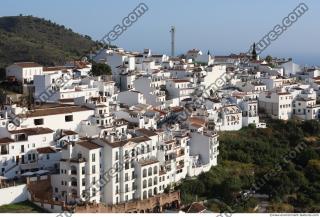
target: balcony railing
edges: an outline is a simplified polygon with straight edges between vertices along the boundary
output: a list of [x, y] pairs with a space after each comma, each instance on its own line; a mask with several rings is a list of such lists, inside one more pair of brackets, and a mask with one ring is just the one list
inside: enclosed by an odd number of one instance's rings
[[28, 170], [33, 169], [38, 167], [38, 163], [35, 161], [31, 162], [27, 162], [23, 163], [20, 164], [20, 169], [23, 170]]

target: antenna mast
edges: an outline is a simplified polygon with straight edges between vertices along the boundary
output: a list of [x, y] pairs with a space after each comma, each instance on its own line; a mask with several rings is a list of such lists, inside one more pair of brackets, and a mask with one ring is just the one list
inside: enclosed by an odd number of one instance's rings
[[174, 57], [175, 55], [175, 28], [176, 27], [172, 26], [170, 31], [171, 33], [171, 56]]

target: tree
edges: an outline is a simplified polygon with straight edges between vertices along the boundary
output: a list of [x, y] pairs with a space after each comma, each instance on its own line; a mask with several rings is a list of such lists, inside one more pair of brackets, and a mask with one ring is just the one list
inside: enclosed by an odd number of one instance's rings
[[102, 63], [93, 63], [92, 70], [92, 74], [95, 76], [107, 75], [111, 75], [112, 74], [110, 66], [106, 64]]
[[269, 55], [268, 55], [265, 60], [269, 63], [273, 62], [272, 61], [272, 57]]
[[237, 193], [241, 190], [241, 182], [239, 178], [239, 177], [234, 176], [236, 177], [230, 177], [225, 180], [221, 183], [221, 187], [222, 195], [224, 199], [224, 201], [228, 203], [232, 203], [236, 198]]
[[320, 125], [318, 121], [316, 120], [307, 120], [309, 121], [304, 121], [303, 125], [302, 126], [303, 130], [310, 134], [311, 135], [316, 135], [320, 133]]
[[320, 160], [312, 159], [314, 160], [309, 160], [309, 161], [306, 168], [306, 175], [308, 179], [312, 182], [314, 182], [320, 180]]

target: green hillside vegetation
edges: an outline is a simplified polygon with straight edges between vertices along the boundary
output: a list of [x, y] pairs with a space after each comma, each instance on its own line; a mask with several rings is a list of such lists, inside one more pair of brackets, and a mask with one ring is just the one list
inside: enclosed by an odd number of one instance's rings
[[[302, 122], [293, 120], [286, 122], [273, 120], [268, 123], [268, 128], [264, 129], [257, 129], [253, 126], [234, 132], [222, 132], [219, 137], [220, 145], [219, 149], [220, 153], [218, 160], [218, 166], [212, 168], [209, 172], [201, 174], [198, 178], [184, 180], [181, 185], [176, 187], [181, 190], [182, 201], [187, 204], [196, 200], [209, 200], [208, 208], [214, 210], [227, 211], [231, 209], [237, 212], [251, 212], [259, 203], [258, 199], [253, 198], [246, 200], [241, 199], [240, 192], [246, 190], [253, 189], [254, 183], [259, 187], [255, 193], [265, 194], [269, 196], [270, 207], [267, 210], [281, 212], [290, 211], [294, 208], [294, 212], [320, 212], [320, 123], [315, 120]], [[292, 152], [301, 143], [306, 144], [298, 151]], [[222, 205], [215, 202], [209, 202], [216, 199], [222, 201]], [[287, 157], [290, 152], [292, 157]], [[270, 175], [271, 170], [274, 175]], [[269, 174], [268, 178], [265, 174]]]
[[63, 64], [67, 61], [76, 59], [77, 60], [91, 51], [97, 48], [98, 43], [94, 41], [88, 36], [76, 33], [62, 25], [59, 25], [48, 20], [43, 19], [30, 16], [12, 16], [10, 17], [0, 17], [0, 68], [4, 68], [11, 63], [19, 61], [32, 61], [37, 62], [46, 66], [58, 65]]

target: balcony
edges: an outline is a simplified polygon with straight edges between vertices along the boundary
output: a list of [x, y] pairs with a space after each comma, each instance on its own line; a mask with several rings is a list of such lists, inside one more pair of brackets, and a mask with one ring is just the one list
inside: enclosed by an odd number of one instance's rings
[[176, 157], [180, 157], [185, 155], [185, 153], [184, 149], [182, 149], [179, 151], [178, 152], [176, 155]]
[[71, 186], [76, 187], [77, 187], [77, 182], [76, 181], [72, 181], [71, 184]]
[[31, 162], [21, 163], [20, 165], [20, 169], [23, 170], [29, 170], [38, 168], [38, 163], [37, 161], [33, 161]]

